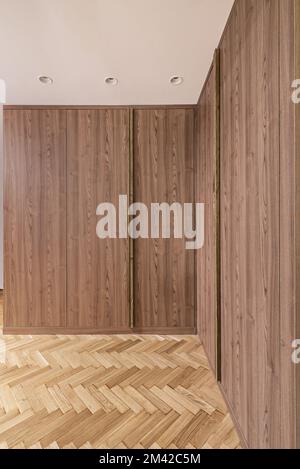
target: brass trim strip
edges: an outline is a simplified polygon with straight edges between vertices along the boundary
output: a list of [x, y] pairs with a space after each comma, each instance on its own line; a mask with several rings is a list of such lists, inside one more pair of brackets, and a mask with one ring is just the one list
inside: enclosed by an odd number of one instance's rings
[[[134, 128], [133, 130], [134, 122], [134, 110], [130, 108], [129, 113], [129, 206], [134, 203], [134, 179], [133, 181], [134, 173]], [[133, 329], [135, 325], [134, 314], [134, 240], [129, 236], [129, 304], [130, 324], [130, 328]]]
[[220, 73], [220, 49], [216, 49], [214, 56], [215, 82], [215, 226], [216, 234], [215, 232], [216, 248], [216, 305], [215, 309], [216, 321], [216, 370], [217, 380], [221, 383], [222, 374], [221, 351], [221, 289], [221, 193], [221, 167], [220, 169], [221, 161], [221, 143], [220, 126], [221, 122], [220, 107], [221, 80]]

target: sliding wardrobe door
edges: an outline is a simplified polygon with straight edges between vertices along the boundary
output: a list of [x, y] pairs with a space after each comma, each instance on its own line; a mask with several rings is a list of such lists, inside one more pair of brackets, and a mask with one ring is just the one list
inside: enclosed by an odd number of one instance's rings
[[5, 217], [5, 299], [4, 328], [6, 332], [21, 332], [21, 328], [34, 332], [40, 328], [65, 327], [66, 297], [66, 122], [66, 112], [55, 110], [4, 110], [5, 166], [5, 201], [4, 205]]
[[[134, 201], [146, 204], [150, 214], [151, 203], [194, 203], [193, 144], [194, 110], [170, 109], [168, 110], [137, 110], [134, 114]], [[152, 331], [161, 332], [168, 332], [173, 330], [179, 332], [194, 332], [195, 297], [194, 286], [194, 267], [195, 251], [186, 250], [186, 239], [174, 239], [173, 235], [171, 239], [138, 239], [134, 241], [134, 324], [137, 330], [144, 332]]]
[[68, 190], [67, 241], [67, 324], [70, 329], [102, 332], [106, 330], [115, 332], [127, 330], [129, 326], [128, 299], [128, 251], [129, 239], [99, 239], [96, 234], [96, 226], [100, 218], [96, 215], [97, 206], [101, 203], [112, 203], [118, 209], [119, 195], [128, 195], [129, 175], [129, 110], [70, 110], [67, 117], [68, 125], [67, 186]]
[[[280, 169], [280, 82], [278, 72], [280, 68], [279, 47], [287, 39], [279, 35], [280, 27], [279, 5], [283, 4], [282, 11], [286, 15], [288, 4], [283, 0], [239, 0], [235, 5], [221, 43], [221, 193], [222, 291], [222, 386], [244, 439], [251, 448], [280, 448], [283, 440], [287, 438], [287, 432], [284, 422], [288, 418], [287, 409], [283, 404], [289, 389], [289, 381], [280, 382], [281, 370], [288, 368], [291, 358], [285, 364], [281, 359], [281, 348], [291, 349], [291, 344], [282, 339], [282, 332], [289, 327], [287, 311], [281, 311], [285, 319], [280, 320], [280, 202], [280, 185], [281, 169], [285, 171], [286, 158], [291, 154], [285, 147], [284, 163]], [[289, 60], [285, 59], [282, 63], [284, 68], [288, 66]], [[290, 227], [291, 217], [284, 225]], [[285, 93], [290, 94], [290, 82]]]
[[197, 252], [197, 294], [198, 332], [214, 372], [220, 378], [220, 357], [220, 320], [219, 315], [220, 309], [219, 300], [220, 296], [219, 273], [219, 251], [220, 247], [219, 232], [219, 141], [218, 97], [219, 81], [219, 60], [218, 52], [216, 52], [213, 66], [210, 72], [200, 98], [196, 120], [196, 149], [197, 180], [196, 189], [196, 200], [205, 204], [205, 246]]

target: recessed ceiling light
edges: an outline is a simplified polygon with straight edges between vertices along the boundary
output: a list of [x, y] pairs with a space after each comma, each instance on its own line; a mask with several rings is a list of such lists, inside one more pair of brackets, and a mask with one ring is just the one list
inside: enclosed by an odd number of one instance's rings
[[53, 79], [51, 77], [45, 76], [38, 76], [38, 80], [43, 84], [53, 84]]
[[181, 85], [182, 84], [184, 80], [183, 81], [183, 77], [179, 76], [172, 76], [170, 79], [170, 83], [175, 86]]
[[105, 79], [105, 83], [112, 86], [116, 86], [118, 83], [118, 79], [114, 77], [106, 77]]

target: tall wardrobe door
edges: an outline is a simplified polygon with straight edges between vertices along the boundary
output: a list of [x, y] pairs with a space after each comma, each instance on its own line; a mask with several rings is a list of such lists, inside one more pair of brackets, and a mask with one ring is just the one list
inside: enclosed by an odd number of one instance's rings
[[[193, 142], [194, 110], [173, 109], [169, 110], [135, 110], [134, 120], [134, 201], [146, 204], [150, 212], [151, 203], [194, 203]], [[195, 313], [194, 270], [195, 251], [186, 250], [185, 239], [138, 239], [134, 241], [134, 323], [137, 329], [146, 332], [153, 330], [167, 332], [177, 328], [177, 332], [193, 332], [195, 324], [194, 317]]]
[[216, 140], [217, 133], [216, 124], [216, 107], [217, 103], [216, 88], [216, 78], [217, 68], [216, 62], [208, 77], [201, 95], [196, 122], [197, 184], [197, 200], [205, 203], [205, 246], [197, 252], [197, 291], [198, 331], [210, 363], [215, 373], [220, 364], [217, 358], [219, 345], [218, 336], [220, 329], [220, 323], [218, 319], [218, 272], [217, 268], [218, 258], [217, 243], [219, 238], [218, 213], [218, 200], [219, 194], [217, 169], [218, 171], [218, 158]]
[[68, 190], [67, 247], [67, 327], [81, 330], [88, 329], [103, 331], [123, 331], [129, 328], [128, 295], [128, 239], [99, 239], [96, 234], [96, 226], [100, 218], [96, 216], [97, 206], [101, 203], [113, 203], [118, 208], [119, 195], [128, 195], [129, 169], [129, 110], [70, 110], [67, 117], [68, 125], [67, 186]]
[[5, 303], [4, 328], [22, 328], [59, 327], [65, 326], [66, 312], [66, 139], [66, 112], [55, 110], [6, 110], [4, 114], [5, 156], [5, 286]]
[[[286, 408], [282, 407], [289, 385], [287, 380], [280, 386], [281, 370], [287, 368], [280, 354], [285, 350], [286, 339], [281, 339], [283, 333], [280, 308], [280, 202], [280, 174], [286, 175], [286, 166], [280, 167], [280, 121], [279, 64], [280, 60], [279, 45], [284, 43], [284, 39], [279, 40], [280, 21], [279, 6], [284, 1], [255, 0], [250, 2], [244, 0], [236, 3], [220, 45], [221, 57], [221, 206], [222, 342], [222, 387], [237, 420], [242, 434], [250, 448], [281, 448], [280, 433], [288, 435], [285, 424], [289, 416]], [[289, 5], [285, 4], [283, 19], [288, 17]], [[284, 58], [283, 68], [288, 67], [289, 61]], [[288, 317], [284, 326], [284, 330], [289, 327]], [[284, 164], [288, 164], [288, 153], [284, 153], [286, 160]]]

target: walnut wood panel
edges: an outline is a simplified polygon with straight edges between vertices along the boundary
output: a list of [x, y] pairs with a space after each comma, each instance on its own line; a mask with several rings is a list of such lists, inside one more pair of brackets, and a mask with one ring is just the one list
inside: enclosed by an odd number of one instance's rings
[[291, 99], [291, 84], [296, 77], [300, 76], [295, 73], [295, 46], [294, 27], [296, 18], [294, 8], [296, 3], [300, 4], [299, 0], [286, 0], [279, 2], [280, 12], [280, 26], [281, 34], [284, 40], [280, 41], [280, 79], [281, 83], [280, 92], [281, 125], [280, 134], [280, 145], [281, 149], [280, 156], [280, 217], [281, 221], [280, 228], [281, 247], [280, 260], [280, 298], [281, 320], [281, 407], [285, 413], [281, 423], [282, 429], [282, 447], [293, 447], [297, 446], [296, 437], [296, 427], [295, 422], [297, 398], [297, 393], [295, 377], [298, 372], [291, 360], [291, 344], [294, 339], [299, 337], [296, 331], [297, 323], [297, 310], [296, 287], [297, 283], [296, 268], [296, 239], [298, 215], [297, 216], [296, 184], [300, 179], [299, 168], [297, 169], [297, 163], [295, 141], [295, 106]]
[[[172, 202], [189, 203], [194, 203], [194, 189], [193, 138], [194, 114], [193, 110], [136, 110], [134, 120], [134, 199], [150, 208], [152, 203]], [[194, 259], [194, 251], [186, 251], [184, 239], [137, 239], [134, 244], [135, 326], [142, 331], [150, 327], [155, 328], [194, 328], [195, 324]]]
[[216, 321], [217, 310], [217, 294], [216, 245], [217, 241], [216, 232], [217, 185], [216, 160], [216, 91], [215, 87], [216, 83], [216, 68], [212, 67], [199, 101], [199, 106], [196, 119], [195, 134], [196, 142], [195, 146], [197, 170], [196, 200], [205, 204], [205, 243], [203, 248], [197, 252], [197, 320], [198, 333], [202, 341], [212, 367], [216, 374], [216, 367], [217, 327]]
[[4, 111], [5, 161], [5, 201], [4, 205], [5, 217], [5, 304], [4, 327], [65, 327], [66, 309], [66, 184], [66, 111]]
[[279, 119], [280, 115], [279, 94], [279, 0], [237, 0], [220, 46], [222, 70], [221, 105], [221, 218], [222, 270], [222, 386], [243, 435], [249, 446], [261, 448], [281, 447], [283, 413], [281, 408], [280, 379], [281, 358], [280, 349], [280, 307], [279, 250], [280, 246], [279, 223], [279, 173], [280, 169], [279, 144]]
[[96, 215], [97, 206], [101, 203], [109, 202], [118, 207], [119, 195], [128, 195], [129, 167], [129, 110], [72, 110], [67, 113], [68, 129], [67, 188], [68, 186], [67, 249], [67, 325], [71, 328], [91, 328], [119, 330], [129, 328], [128, 305], [128, 239], [110, 239], [100, 240], [96, 235], [96, 226], [99, 219]]

